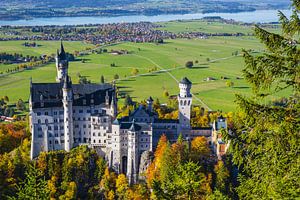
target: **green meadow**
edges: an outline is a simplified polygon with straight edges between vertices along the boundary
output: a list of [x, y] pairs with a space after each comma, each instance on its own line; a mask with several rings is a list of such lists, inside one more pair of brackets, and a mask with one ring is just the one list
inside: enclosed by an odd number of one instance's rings
[[[102, 74], [105, 78], [106, 82], [112, 82], [116, 74], [120, 77], [116, 82], [121, 94], [128, 94], [138, 101], [143, 100], [150, 96], [160, 99], [161, 103], [166, 103], [167, 99], [163, 94], [165, 90], [171, 95], [177, 95], [179, 91], [178, 86], [178, 81], [185, 76], [189, 78], [193, 83], [192, 92], [194, 96], [193, 100], [195, 104], [206, 106], [213, 110], [234, 111], [236, 107], [234, 103], [235, 94], [250, 95], [251, 90], [245, 80], [242, 79], [242, 70], [244, 66], [243, 58], [239, 55], [234, 57], [232, 53], [238, 51], [240, 54], [242, 49], [252, 49], [258, 52], [263, 50], [263, 46], [253, 37], [249, 36], [245, 37], [215, 37], [207, 39], [186, 39], [166, 40], [164, 44], [142, 43], [123, 43], [107, 47], [108, 51], [113, 50], [126, 50], [130, 53], [122, 55], [113, 55], [109, 53], [93, 54], [86, 55], [78, 58], [86, 60], [84, 63], [80, 61], [70, 62], [69, 67], [69, 74], [71, 75], [73, 83], [78, 83], [78, 74], [85, 76], [94, 83], [99, 83]], [[29, 86], [30, 78], [32, 77], [33, 82], [55, 82], [56, 71], [54, 62], [41, 67], [0, 77], [0, 96], [8, 95], [13, 102], [20, 98], [27, 101], [29, 97]], [[59, 46], [59, 42], [36, 42], [42, 46], [35, 48], [26, 48], [21, 45], [22, 41], [14, 41], [12, 42], [0, 42], [0, 51], [21, 53], [33, 55], [50, 54], [55, 53]], [[71, 53], [89, 48], [93, 48], [93, 45], [86, 44], [79, 42], [64, 42], [65, 50]], [[184, 66], [187, 61], [194, 61], [194, 66], [191, 70]], [[234, 83], [234, 87], [227, 87], [225, 83], [229, 80]], [[132, 75], [132, 70], [136, 68], [140, 72], [135, 76]], [[209, 77], [216, 79], [209, 81], [205, 81]], [[157, 71], [148, 72], [155, 67]], [[221, 77], [226, 77], [228, 80], [222, 80]], [[113, 62], [116, 67], [110, 67]], [[4, 65], [0, 65], [0, 71], [3, 66]]]
[[[163, 30], [172, 32], [176, 33], [189, 32], [199, 32], [215, 34], [218, 33], [227, 33], [231, 34], [238, 33], [242, 33], [246, 35], [252, 35], [253, 33], [253, 25], [241, 24], [234, 24], [219, 22], [211, 22], [203, 20], [178, 20], [174, 21], [156, 23], [162, 26], [157, 29], [159, 30]], [[271, 25], [266, 25], [264, 28], [269, 31], [277, 33], [281, 32], [280, 31], [279, 25], [273, 25], [275, 24]]]

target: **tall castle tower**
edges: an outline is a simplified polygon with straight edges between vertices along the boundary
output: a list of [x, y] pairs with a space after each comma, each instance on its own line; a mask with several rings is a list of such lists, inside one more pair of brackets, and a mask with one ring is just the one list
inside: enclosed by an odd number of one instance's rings
[[63, 101], [64, 115], [64, 133], [65, 147], [65, 151], [69, 152], [72, 149], [73, 145], [73, 107], [73, 98], [72, 87], [72, 83], [68, 75], [67, 74], [64, 78], [63, 89], [63, 98], [62, 103]]
[[180, 128], [184, 130], [185, 129], [189, 129], [190, 127], [191, 110], [192, 100], [192, 96], [190, 92], [192, 84], [190, 80], [189, 80], [185, 77], [180, 81], [179, 86], [180, 90], [180, 94], [178, 96], [179, 118]]
[[68, 62], [66, 54], [64, 48], [62, 41], [61, 44], [60, 50], [57, 50], [56, 63], [57, 74], [56, 81], [59, 82], [63, 82], [64, 78], [64, 77], [68, 75]]

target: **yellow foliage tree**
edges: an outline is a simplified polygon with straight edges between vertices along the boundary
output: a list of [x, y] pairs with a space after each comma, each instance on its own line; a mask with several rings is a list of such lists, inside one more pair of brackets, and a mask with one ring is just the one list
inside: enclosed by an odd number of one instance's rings
[[118, 197], [118, 199], [123, 200], [127, 199], [127, 192], [129, 188], [128, 181], [125, 175], [124, 174], [120, 174], [116, 180], [116, 193]]
[[196, 162], [197, 162], [201, 160], [201, 158], [205, 158], [209, 156], [210, 152], [210, 150], [208, 146], [207, 141], [205, 137], [201, 136], [202, 137], [197, 137], [192, 140], [191, 145], [191, 159]]

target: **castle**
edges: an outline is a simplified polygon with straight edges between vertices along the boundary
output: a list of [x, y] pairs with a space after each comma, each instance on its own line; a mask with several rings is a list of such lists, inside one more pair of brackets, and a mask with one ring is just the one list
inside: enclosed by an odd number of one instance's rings
[[132, 113], [127, 117], [117, 119], [117, 104], [116, 89], [114, 85], [108, 84], [73, 84], [68, 74], [68, 61], [62, 42], [60, 49], [57, 53], [56, 60], [56, 68], [57, 72], [56, 83], [30, 83], [30, 97], [29, 101], [30, 113], [30, 127], [32, 135], [31, 152], [31, 158], [33, 159], [38, 156], [40, 152], [45, 151], [62, 150], [69, 151], [74, 147], [81, 145], [87, 145], [95, 150], [108, 161], [109, 167], [113, 168], [116, 172], [126, 174], [130, 182], [135, 183], [140, 179], [139, 175], [145, 171], [149, 163], [146, 159], [142, 159], [155, 150], [161, 135], [165, 134], [171, 142], [176, 141], [180, 133], [184, 138], [191, 139], [198, 136], [205, 136], [214, 148], [220, 148], [210, 142], [218, 142], [216, 131], [226, 127], [226, 121], [218, 120], [213, 127], [207, 128], [192, 128], [190, 124], [192, 100], [191, 88], [192, 84], [187, 78], [183, 78], [179, 84], [180, 92], [178, 96], [178, 101], [179, 115], [178, 120], [171, 120], [159, 119], [157, 114], [152, 109], [153, 100], [150, 96], [147, 100], [147, 106], [140, 106]]

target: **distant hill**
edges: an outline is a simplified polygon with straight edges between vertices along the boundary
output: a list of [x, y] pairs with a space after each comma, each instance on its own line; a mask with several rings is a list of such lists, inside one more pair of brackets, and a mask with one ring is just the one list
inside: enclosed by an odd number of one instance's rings
[[281, 9], [288, 8], [290, 4], [290, 0], [266, 0], [262, 1], [244, 0], [164, 0], [1, 0], [0, 9], [0, 20], [11, 19], [27, 19], [37, 17], [72, 16], [112, 16], [129, 15], [142, 14], [146, 15], [169, 14], [200, 13], [199, 12], [205, 13], [216, 12], [232, 12], [253, 11], [257, 9]]

